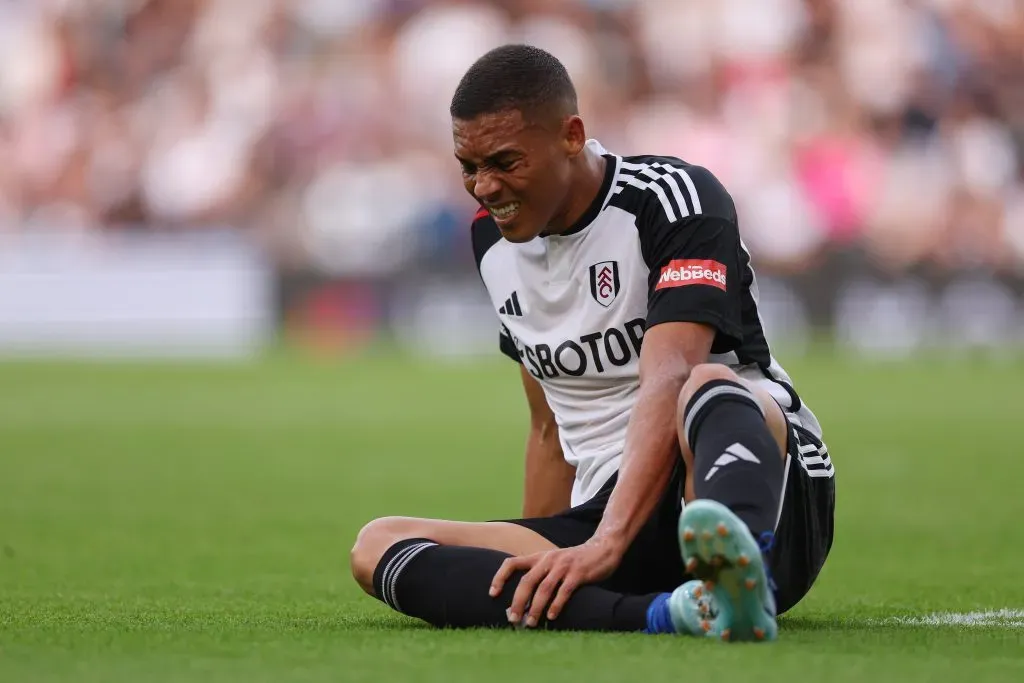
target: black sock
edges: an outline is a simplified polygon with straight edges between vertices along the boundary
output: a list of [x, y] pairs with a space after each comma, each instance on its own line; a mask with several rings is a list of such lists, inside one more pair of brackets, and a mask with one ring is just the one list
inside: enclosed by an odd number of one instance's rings
[[[374, 572], [373, 583], [376, 595], [393, 609], [440, 627], [464, 628], [471, 627], [509, 627], [506, 613], [522, 574], [518, 572], [506, 583], [500, 595], [493, 598], [488, 594], [492, 578], [509, 555], [489, 549], [438, 545], [426, 539], [411, 539], [398, 542], [386, 551]], [[647, 609], [658, 595], [628, 596], [596, 586], [582, 586], [576, 590], [556, 620], [542, 621], [539, 627], [557, 630], [616, 631], [643, 631], [647, 626]]]
[[725, 505], [743, 520], [757, 539], [765, 532], [773, 532], [777, 521], [785, 471], [778, 447], [765, 421], [762, 409], [755, 396], [741, 384], [726, 380], [714, 380], [703, 385], [686, 406], [684, 430], [687, 441], [694, 454], [694, 492], [696, 497], [715, 500]]

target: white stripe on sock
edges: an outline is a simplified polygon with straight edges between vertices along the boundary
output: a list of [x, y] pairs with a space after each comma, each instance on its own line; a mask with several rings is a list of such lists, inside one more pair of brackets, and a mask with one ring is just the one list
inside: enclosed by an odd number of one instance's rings
[[381, 595], [379, 596], [389, 607], [393, 607], [388, 598], [387, 589], [387, 583], [389, 575], [398, 562], [415, 546], [404, 548], [389, 560], [383, 571], [381, 579]]
[[390, 605], [397, 611], [401, 612], [400, 606], [397, 600], [396, 586], [399, 575], [414, 557], [427, 548], [437, 545], [436, 543], [425, 542], [412, 547], [404, 555], [400, 563], [394, 568], [386, 590], [390, 595]]
[[684, 435], [688, 443], [692, 444], [691, 431], [694, 419], [707, 404], [711, 400], [718, 396], [727, 395], [731, 394], [747, 398], [754, 403], [764, 416], [764, 409], [756, 398], [751, 392], [744, 388], [730, 385], [722, 385], [713, 388], [704, 393], [690, 408], [685, 418], [684, 425]]

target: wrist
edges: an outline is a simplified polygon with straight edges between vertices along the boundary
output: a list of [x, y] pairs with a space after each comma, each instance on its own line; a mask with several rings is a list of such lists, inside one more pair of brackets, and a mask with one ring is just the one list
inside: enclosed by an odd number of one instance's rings
[[624, 556], [629, 545], [629, 541], [625, 533], [612, 530], [603, 530], [599, 528], [592, 537], [589, 542], [594, 545], [600, 547], [610, 554], [620, 558]]

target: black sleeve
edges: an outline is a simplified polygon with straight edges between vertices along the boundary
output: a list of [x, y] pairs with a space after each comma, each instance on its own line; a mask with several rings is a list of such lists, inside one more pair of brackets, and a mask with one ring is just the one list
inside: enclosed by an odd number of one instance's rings
[[691, 171], [701, 204], [701, 211], [670, 223], [656, 201], [649, 210], [642, 212], [638, 221], [642, 253], [650, 271], [647, 322], [648, 328], [664, 322], [694, 322], [709, 325], [717, 331], [712, 351], [723, 354], [742, 345], [742, 304], [741, 245], [734, 207], [728, 193], [708, 171], [694, 167]]
[[[480, 267], [484, 256], [489, 249], [501, 239], [501, 234], [493, 219], [486, 210], [480, 209], [474, 218], [471, 228], [471, 241], [478, 273], [482, 276], [480, 272]], [[499, 323], [499, 350], [504, 354], [518, 363], [522, 363], [516, 344], [509, 331], [503, 323]]]
[[500, 323], [499, 340], [499, 348], [502, 353], [518, 363], [522, 365], [522, 360], [519, 354], [515, 342], [506, 326]]
[[488, 212], [481, 208], [475, 215], [471, 227], [471, 241], [475, 262], [479, 274], [482, 260], [489, 249], [502, 239], [500, 231], [495, 222]]

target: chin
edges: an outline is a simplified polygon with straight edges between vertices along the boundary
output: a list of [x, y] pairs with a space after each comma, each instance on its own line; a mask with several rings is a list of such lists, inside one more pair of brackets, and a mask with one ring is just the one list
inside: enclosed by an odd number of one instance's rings
[[513, 224], [506, 227], [499, 227], [499, 230], [506, 241], [514, 243], [523, 243], [528, 242], [536, 238], [540, 231], [529, 226], [518, 224]]

